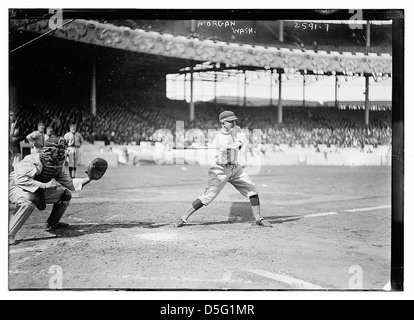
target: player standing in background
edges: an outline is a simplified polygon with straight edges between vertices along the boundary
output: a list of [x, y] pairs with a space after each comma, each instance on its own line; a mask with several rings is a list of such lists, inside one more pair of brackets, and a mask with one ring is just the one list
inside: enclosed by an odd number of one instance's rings
[[224, 188], [227, 182], [231, 184], [245, 197], [249, 197], [253, 212], [254, 217], [257, 225], [265, 227], [273, 227], [270, 223], [264, 220], [261, 216], [260, 202], [258, 192], [250, 177], [246, 174], [238, 163], [238, 154], [244, 143], [248, 142], [242, 133], [240, 127], [236, 126], [236, 120], [239, 120], [232, 111], [224, 111], [219, 115], [219, 120], [222, 125], [222, 129], [215, 138], [212, 147], [218, 149], [218, 153], [216, 158], [216, 162], [211, 168], [209, 172], [208, 187], [204, 193], [198, 198], [192, 204], [183, 215], [174, 223], [175, 227], [182, 227], [191, 215], [201, 208], [211, 203], [220, 193]]
[[49, 126], [46, 128], [45, 141], [46, 141], [50, 138], [54, 138], [58, 137], [54, 134], [54, 130], [53, 127]]
[[15, 114], [14, 112], [10, 112], [9, 119], [10, 120], [9, 125], [9, 156], [10, 156], [9, 160], [9, 164], [10, 172], [18, 162], [21, 161], [21, 151], [20, 142], [24, 140], [25, 138], [24, 136], [20, 136], [19, 133], [19, 129]]
[[41, 121], [38, 125], [38, 130], [31, 133], [26, 137], [31, 146], [31, 154], [35, 154], [40, 153], [41, 150], [44, 146], [46, 141], [44, 131], [45, 133], [45, 126]]
[[75, 123], [70, 126], [70, 132], [66, 133], [64, 137], [68, 144], [68, 148], [69, 168], [69, 173], [71, 178], [74, 179], [76, 175], [76, 169], [78, 165], [79, 161], [79, 150], [82, 145], [84, 141], [83, 137], [80, 133], [76, 132], [77, 128]]

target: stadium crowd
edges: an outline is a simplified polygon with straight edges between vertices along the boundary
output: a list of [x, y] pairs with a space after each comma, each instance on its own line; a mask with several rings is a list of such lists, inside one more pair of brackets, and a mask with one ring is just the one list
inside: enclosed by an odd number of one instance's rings
[[[161, 106], [154, 107], [150, 104], [129, 97], [122, 101], [110, 101], [98, 104], [97, 115], [93, 117], [89, 106], [79, 104], [75, 106], [68, 103], [55, 103], [48, 101], [41, 101], [27, 105], [13, 106], [22, 136], [34, 131], [39, 121], [53, 127], [56, 135], [64, 135], [68, 130], [71, 123], [77, 124], [78, 130], [86, 140], [92, 143], [96, 141], [105, 141], [106, 146], [112, 143], [123, 145], [132, 144], [138, 144], [142, 141], [162, 141], [164, 134], [153, 135], [160, 129], [167, 129], [174, 134], [176, 130], [176, 121], [185, 120], [185, 126], [186, 130], [194, 128], [201, 129], [207, 138], [209, 129], [220, 129], [217, 117], [220, 111], [226, 108], [234, 110], [239, 118], [238, 124], [244, 129], [252, 130], [257, 129], [262, 130], [262, 143], [294, 145], [300, 145], [304, 146], [321, 144], [334, 145], [339, 148], [352, 147], [358, 148], [367, 145], [390, 145], [392, 136], [391, 129], [391, 111], [371, 112], [370, 126], [366, 127], [363, 122], [364, 116], [362, 111], [345, 111], [332, 108], [285, 108], [283, 124], [279, 125], [277, 121], [277, 108], [236, 108], [215, 106], [207, 103], [196, 105], [196, 120], [190, 124], [188, 120], [188, 105], [184, 102], [176, 102], [168, 100]], [[186, 143], [191, 144], [193, 140]]]

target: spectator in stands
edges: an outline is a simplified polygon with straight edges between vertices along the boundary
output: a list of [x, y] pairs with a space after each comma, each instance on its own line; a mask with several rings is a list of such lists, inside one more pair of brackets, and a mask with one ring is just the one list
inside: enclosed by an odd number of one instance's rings
[[46, 128], [45, 141], [46, 141], [50, 138], [54, 138], [58, 137], [54, 134], [54, 130], [53, 127], [49, 126]]
[[14, 169], [15, 164], [22, 160], [20, 142], [24, 140], [25, 138], [24, 136], [20, 135], [20, 131], [18, 122], [17, 121], [15, 113], [12, 110], [9, 115], [9, 158], [9, 168], [11, 172], [13, 167]]
[[[154, 108], [147, 97], [137, 98], [131, 94], [122, 100], [118, 98], [109, 98], [100, 105], [98, 116], [91, 115], [89, 107], [83, 104], [72, 105], [42, 101], [36, 102], [36, 112], [34, 112], [32, 100], [28, 101], [26, 106], [19, 106], [19, 122], [21, 131], [26, 135], [30, 130], [33, 122], [42, 120], [53, 125], [57, 135], [63, 135], [65, 127], [72, 122], [79, 122], [79, 130], [84, 134], [84, 138], [92, 143], [96, 140], [103, 140], [107, 144], [112, 141], [122, 145], [131, 144], [138, 144], [142, 141], [152, 141], [153, 134], [160, 129], [167, 129], [174, 134], [176, 130], [176, 121], [188, 119], [188, 110], [184, 103], [167, 100]], [[277, 123], [277, 110], [268, 108], [241, 108], [239, 112], [243, 115], [243, 121], [240, 126], [251, 130], [260, 128], [263, 132], [262, 139], [263, 143], [295, 145], [300, 145], [304, 146], [321, 144], [334, 145], [339, 148], [350, 147], [360, 148], [364, 144], [391, 144], [391, 110], [371, 112], [371, 122], [368, 132], [363, 121], [363, 112], [356, 110], [340, 110], [332, 108], [325, 108], [322, 113], [314, 109], [295, 108], [294, 110], [287, 107], [284, 112], [284, 121], [281, 125]], [[196, 120], [191, 123], [187, 121], [184, 126], [186, 130], [197, 128], [203, 131], [207, 139], [209, 129], [217, 129], [216, 114], [221, 107], [208, 104], [198, 104]]]
[[100, 135], [100, 139], [98, 140], [103, 141], [104, 141], [105, 145], [105, 146], [109, 145], [109, 139], [107, 135], [104, 130], [101, 130]]

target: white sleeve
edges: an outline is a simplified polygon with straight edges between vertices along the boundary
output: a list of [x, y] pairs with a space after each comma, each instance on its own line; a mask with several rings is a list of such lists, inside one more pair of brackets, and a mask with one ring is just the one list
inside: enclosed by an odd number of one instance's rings
[[220, 156], [220, 153], [218, 149], [220, 147], [219, 145], [220, 141], [219, 143], [220, 137], [219, 139], [220, 133], [218, 133], [214, 139], [212, 144], [211, 145], [212, 148], [218, 148], [212, 152], [214, 152], [214, 159], [215, 159], [213, 164], [217, 164], [219, 160]]
[[77, 178], [76, 178], [72, 180], [75, 190], [75, 191], [79, 191], [82, 190], [83, 179]]
[[213, 147], [219, 147], [219, 135], [221, 134], [217, 134], [213, 141], [212, 146]]

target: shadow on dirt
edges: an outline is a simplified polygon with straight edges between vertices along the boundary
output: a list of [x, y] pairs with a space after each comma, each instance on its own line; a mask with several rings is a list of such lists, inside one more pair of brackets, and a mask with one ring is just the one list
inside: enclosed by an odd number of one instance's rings
[[[228, 217], [228, 221], [223, 222], [219, 223], [215, 223], [213, 224], [239, 223], [250, 222], [254, 223], [254, 218], [252, 209], [249, 203], [243, 202], [234, 202], [230, 210]], [[291, 215], [287, 216], [265, 216], [265, 219], [272, 224], [278, 224], [288, 222], [292, 222], [300, 220], [303, 217], [296, 215]], [[206, 224], [209, 225], [209, 223]]]
[[[73, 238], [96, 234], [103, 234], [110, 233], [116, 229], [129, 229], [140, 228], [155, 229], [172, 226], [172, 223], [134, 222], [124, 222], [120, 223], [74, 224], [65, 229], [51, 230], [46, 231], [51, 236], [35, 237], [18, 240], [16, 244], [27, 242], [39, 241], [60, 238]], [[227, 220], [221, 221], [216, 221], [200, 223], [189, 223], [183, 227], [200, 226], [208, 226], [232, 224], [236, 224], [249, 223], [254, 225], [255, 221], [250, 203], [246, 202], [234, 202], [232, 205], [228, 214]], [[297, 215], [288, 215], [286, 216], [265, 216], [265, 219], [272, 224], [279, 224], [297, 221], [303, 218]]]
[[[240, 223], [249, 223], [254, 224], [255, 221], [251, 205], [247, 202], [234, 202], [231, 207], [228, 216], [227, 220], [223, 221], [208, 222], [200, 223], [189, 223], [183, 227], [196, 226], [205, 226], [222, 225]], [[265, 219], [272, 224], [280, 224], [288, 222], [293, 222], [302, 219], [302, 217], [297, 215], [289, 215], [285, 216], [265, 216]]]
[[[238, 224], [242, 224], [249, 223], [255, 226], [255, 222], [253, 218], [247, 221], [245, 221], [237, 219], [230, 219], [226, 221], [204, 222], [206, 223], [190, 223], [186, 225], [182, 226], [184, 227], [197, 226], [208, 226], [219, 225]], [[302, 219], [302, 217], [298, 216], [276, 216], [272, 217], [266, 216], [265, 220], [272, 224], [280, 224], [284, 223], [297, 221]]]
[[16, 243], [30, 242], [35, 241], [48, 240], [58, 238], [72, 238], [81, 237], [86, 235], [101, 234], [111, 233], [114, 229], [125, 229], [144, 228], [155, 229], [170, 225], [168, 224], [161, 224], [146, 222], [140, 222], [138, 223], [116, 223], [88, 224], [80, 224], [72, 225], [67, 228], [63, 229], [51, 230], [46, 230], [47, 233], [51, 234], [51, 236], [44, 237], [28, 238], [20, 240]]

